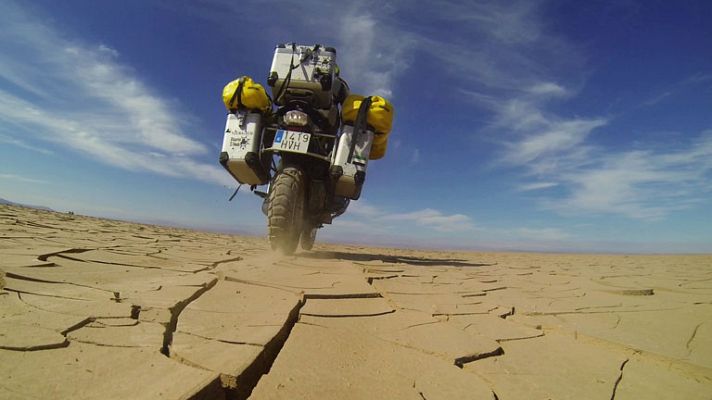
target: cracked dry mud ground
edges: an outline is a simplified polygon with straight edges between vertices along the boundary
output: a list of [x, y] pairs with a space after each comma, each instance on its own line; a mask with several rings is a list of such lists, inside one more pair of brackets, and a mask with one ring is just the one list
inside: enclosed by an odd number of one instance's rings
[[269, 253], [264, 239], [205, 233], [62, 214], [0, 205], [0, 398], [253, 399], [459, 399], [712, 399], [712, 256], [651, 256], [497, 253], [454, 253], [317, 245], [316, 251], [283, 258]]

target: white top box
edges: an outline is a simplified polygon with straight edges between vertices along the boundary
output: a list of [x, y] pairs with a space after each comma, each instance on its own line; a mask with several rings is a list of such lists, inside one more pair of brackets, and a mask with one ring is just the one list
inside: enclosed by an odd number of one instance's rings
[[292, 43], [276, 46], [268, 83], [272, 88], [272, 93], [276, 104], [282, 105], [290, 99], [303, 100], [318, 108], [330, 108], [332, 103], [332, 89], [335, 77], [336, 63], [336, 51], [332, 48], [319, 45], [297, 45]]

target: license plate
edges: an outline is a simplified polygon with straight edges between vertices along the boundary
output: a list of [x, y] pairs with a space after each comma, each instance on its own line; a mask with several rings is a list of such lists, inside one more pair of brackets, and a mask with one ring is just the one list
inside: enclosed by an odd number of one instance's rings
[[309, 133], [292, 131], [282, 130], [278, 130], [275, 135], [273, 144], [273, 148], [281, 149], [285, 151], [301, 153], [307, 153], [311, 134]]

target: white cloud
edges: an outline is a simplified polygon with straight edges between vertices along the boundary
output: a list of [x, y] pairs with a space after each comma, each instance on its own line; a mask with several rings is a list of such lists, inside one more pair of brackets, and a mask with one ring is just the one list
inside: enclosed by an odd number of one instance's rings
[[541, 82], [534, 85], [528, 89], [528, 92], [535, 95], [544, 96], [553, 96], [558, 97], [565, 96], [569, 93], [565, 88], [553, 82]]
[[30, 144], [25, 141], [12, 137], [6, 135], [0, 134], [0, 143], [3, 143], [33, 151], [38, 152], [42, 154], [49, 155], [53, 154], [53, 151], [42, 147], [37, 146], [33, 144]]
[[384, 221], [413, 222], [417, 225], [433, 229], [439, 232], [453, 232], [466, 231], [472, 229], [473, 227], [471, 218], [466, 215], [460, 214], [444, 214], [440, 211], [429, 208], [405, 213], [386, 214], [382, 215], [379, 219]]
[[457, 22], [468, 24], [476, 30], [504, 45], [525, 44], [537, 41], [542, 35], [538, 14], [540, 1], [517, 1], [504, 3], [495, 1], [463, 2], [453, 1], [443, 1], [436, 7], [442, 9], [442, 13]]
[[558, 186], [558, 183], [554, 182], [535, 182], [533, 183], [520, 185], [518, 189], [521, 191], [529, 191], [545, 189], [554, 187]]
[[705, 200], [712, 189], [709, 185], [705, 186], [706, 176], [712, 169], [712, 136], [707, 136], [696, 145], [665, 153], [638, 150], [609, 154], [603, 151], [596, 155], [597, 164], [591, 167], [561, 172], [558, 177], [572, 189], [566, 198], [548, 203], [552, 208], [566, 212], [584, 211], [602, 213], [615, 213], [638, 219], [655, 219], [663, 217], [671, 212]]
[[545, 187], [538, 183], [520, 185], [519, 190], [532, 190], [555, 186], [561, 184], [560, 179], [551, 176], [559, 171], [573, 170], [590, 164], [592, 148], [586, 141], [595, 130], [605, 126], [609, 121], [603, 118], [564, 117], [548, 112], [545, 106], [554, 98], [572, 94], [563, 86], [547, 81], [540, 81], [505, 100], [488, 102], [486, 105], [494, 114], [491, 125], [486, 129], [504, 133], [497, 139], [502, 149], [497, 163], [504, 166], [522, 168], [527, 176], [546, 181]]
[[683, 90], [687, 90], [691, 87], [699, 87], [703, 85], [707, 86], [708, 81], [712, 81], [712, 74], [704, 74], [698, 73], [684, 79], [669, 85], [649, 96], [646, 100], [641, 103], [640, 107], [647, 107], [654, 106], [662, 102], [671, 97], [673, 97]]
[[527, 93], [496, 108], [497, 116], [492, 128], [509, 130], [513, 133], [501, 143], [504, 150], [500, 157], [500, 163], [522, 169], [525, 176], [536, 179], [533, 183], [520, 185], [518, 190], [535, 190], [556, 186], [560, 187], [564, 197], [543, 198], [542, 205], [566, 215], [577, 215], [581, 213], [616, 214], [635, 219], [657, 219], [701, 201], [709, 192], [706, 175], [712, 168], [712, 133], [705, 132], [695, 141], [677, 149], [669, 148], [664, 151], [648, 149], [608, 149], [596, 144], [590, 134], [607, 126], [608, 120], [604, 118], [564, 118], [544, 112], [545, 100], [536, 100]]
[[402, 213], [391, 213], [362, 200], [353, 202], [345, 215], [334, 221], [334, 224], [326, 229], [323, 236], [333, 240], [381, 245], [437, 247], [474, 249], [521, 250], [533, 249], [542, 250], [571, 250], [571, 240], [576, 237], [562, 229], [549, 227], [522, 227], [504, 228], [500, 226], [483, 227], [474, 225], [470, 217], [462, 214], [448, 214], [432, 209], [425, 209]]
[[616, 214], [639, 219], [656, 219], [700, 201], [705, 194], [705, 174], [712, 169], [712, 134], [708, 132], [702, 134], [696, 141], [680, 148], [663, 151], [610, 149], [597, 145], [591, 137], [592, 132], [607, 125], [608, 120], [604, 118], [564, 118], [544, 112], [545, 100], [538, 100], [526, 93], [492, 109], [498, 114], [492, 128], [510, 130], [509, 138], [501, 142], [504, 150], [499, 160], [506, 165], [521, 168], [526, 176], [537, 180], [531, 183], [520, 185], [518, 190], [534, 190], [559, 186], [564, 193], [563, 197], [545, 198], [543, 203], [546, 207], [568, 215], [577, 215], [583, 212]]
[[645, 149], [609, 149], [597, 144], [592, 134], [598, 130], [608, 128], [609, 120], [603, 117], [585, 118], [577, 117], [567, 118], [546, 111], [547, 102], [560, 95], [571, 95], [570, 91], [558, 84], [543, 82], [503, 102], [486, 103], [496, 115], [489, 129], [509, 131], [500, 142], [503, 150], [499, 158], [499, 164], [520, 169], [526, 177], [534, 179], [532, 183], [518, 185], [518, 190], [523, 191], [542, 189], [557, 186], [556, 197], [544, 197], [547, 193], [542, 194], [542, 206], [566, 215], [595, 214], [615, 214], [636, 219], [659, 219], [672, 212], [701, 202], [710, 191], [707, 174], [712, 168], [712, 131], [705, 132], [686, 146], [661, 150]]
[[23, 135], [36, 141], [45, 141], [70, 148], [103, 163], [130, 170], [151, 172], [169, 176], [184, 177], [220, 184], [232, 184], [232, 178], [216, 165], [199, 162], [195, 157], [208, 153], [208, 147], [190, 137], [186, 132], [188, 114], [180, 112], [181, 106], [177, 102], [162, 98], [139, 79], [130, 68], [117, 62], [118, 52], [103, 44], [92, 45], [65, 38], [62, 32], [44, 24], [11, 3], [0, 18], [5, 34], [0, 40], [0, 49], [4, 54], [0, 61], [0, 78], [11, 84], [17, 90], [0, 89], [0, 121], [7, 126], [12, 126], [11, 138], [3, 141], [21, 147], [31, 147], [17, 136]]
[[373, 7], [356, 6], [345, 10], [341, 6], [337, 11], [339, 15], [338, 41], [339, 61], [347, 79], [355, 89], [362, 90], [363, 94], [380, 95], [389, 98], [393, 98], [393, 85], [396, 77], [408, 68], [410, 63], [409, 49], [413, 49], [414, 43], [411, 36], [391, 29], [388, 22], [373, 13]]
[[[583, 59], [576, 48], [560, 37], [547, 31], [543, 12], [542, 1], [450, 1], [444, 0], [422, 7], [422, 21], [428, 25], [447, 26], [453, 31], [448, 35], [431, 35], [414, 28], [419, 45], [417, 49], [437, 60], [441, 71], [449, 79], [467, 92], [481, 94], [486, 97], [494, 96], [498, 101], [513, 93], [532, 88], [540, 91], [547, 88], [548, 95], [559, 94], [553, 92], [554, 86], [535, 87], [546, 76], [559, 78], [570, 75], [566, 67], [579, 66]], [[557, 60], [543, 64], [542, 60]], [[556, 86], [550, 77], [548, 82]]]
[[368, 218], [374, 218], [379, 216], [384, 213], [378, 208], [368, 203], [363, 198], [358, 201], [354, 201], [349, 204], [348, 210], [348, 214]]
[[[502, 147], [494, 166], [513, 168], [521, 172], [523, 177], [532, 181], [519, 184], [518, 191], [529, 191], [557, 187], [557, 192], [539, 192], [542, 206], [565, 215], [596, 214], [615, 214], [634, 219], [651, 219], [662, 218], [674, 211], [699, 203], [710, 191], [708, 172], [712, 169], [712, 133], [704, 133], [687, 145], [664, 149], [644, 148], [607, 148], [597, 144], [596, 133], [611, 128], [611, 118], [604, 116], [567, 116], [551, 111], [551, 103], [575, 96], [577, 91], [563, 84], [563, 79], [553, 79], [539, 68], [536, 61], [545, 53], [548, 40], [545, 34], [537, 39], [538, 57], [513, 58], [506, 52], [515, 48], [516, 44], [502, 44], [507, 50], [496, 56], [494, 63], [511, 60], [510, 67], [495, 69], [478, 66], [477, 56], [471, 66], [450, 64], [463, 75], [470, 73], [475, 83], [459, 91], [476, 105], [491, 111], [493, 116], [490, 125], [482, 131], [493, 138]], [[544, 32], [541, 22], [523, 29], [538, 29]], [[558, 39], [554, 47], [567, 47], [566, 43]], [[687, 79], [676, 86], [688, 85], [693, 79]], [[517, 87], [510, 86], [509, 82], [517, 82]], [[524, 70], [528, 64], [532, 70]]]
[[551, 122], [547, 122], [548, 127], [539, 132], [532, 133], [516, 141], [505, 143], [508, 149], [504, 157], [505, 161], [517, 165], [524, 165], [545, 157], [565, 152], [582, 144], [587, 137], [594, 129], [604, 125], [607, 121], [600, 119], [578, 119], [563, 121]]
[[335, 224], [341, 226], [345, 222], [357, 222], [360, 224], [365, 224], [381, 232], [386, 228], [396, 228], [404, 232], [412, 228], [412, 224], [439, 232], [461, 232], [475, 229], [470, 217], [463, 214], [445, 214], [438, 210], [428, 208], [410, 212], [400, 213], [393, 213], [371, 204], [363, 199], [351, 203], [345, 215], [346, 216], [336, 220]]
[[114, 58], [118, 58], [119, 54], [119, 52], [118, 51], [103, 44], [100, 44], [98, 48], [99, 51], [109, 55], [113, 57]]
[[446, 215], [437, 210], [428, 208], [422, 210], [406, 213], [399, 213], [386, 215], [381, 218], [387, 221], [409, 221], [414, 222], [418, 225], [428, 227], [440, 232], [457, 232], [470, 230], [474, 228], [470, 217], [462, 214], [456, 214]]
[[0, 174], [0, 179], [11, 180], [23, 182], [27, 183], [44, 184], [49, 183], [46, 181], [37, 179], [18, 175], [12, 174]]
[[645, 106], [652, 106], [657, 104], [661, 102], [672, 95], [673, 94], [670, 90], [665, 92], [661, 93], [643, 102], [644, 107]]

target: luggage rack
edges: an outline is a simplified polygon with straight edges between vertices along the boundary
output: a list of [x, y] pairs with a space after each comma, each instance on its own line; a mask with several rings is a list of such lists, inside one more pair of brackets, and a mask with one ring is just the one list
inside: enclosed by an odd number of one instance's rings
[[[331, 157], [325, 156], [315, 153], [308, 152], [306, 153], [296, 153], [295, 151], [295, 154], [301, 154], [315, 158], [321, 160], [328, 162], [331, 162]], [[262, 150], [264, 152], [272, 153], [281, 152], [288, 152], [289, 154], [289, 151], [279, 148], [270, 147]]]

